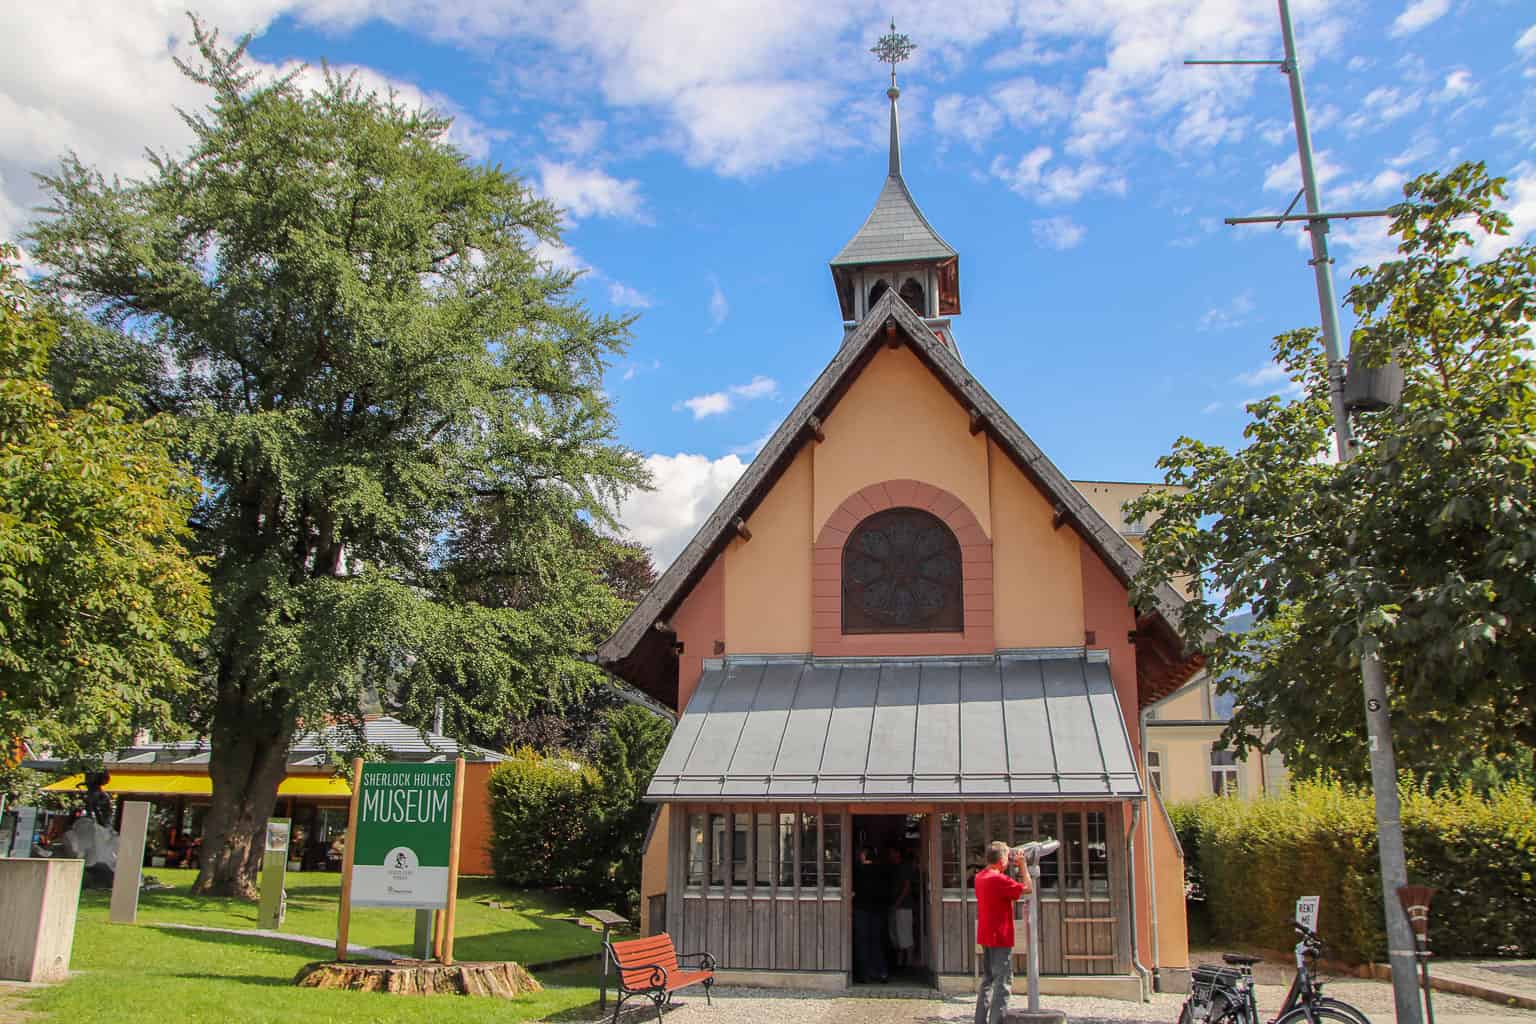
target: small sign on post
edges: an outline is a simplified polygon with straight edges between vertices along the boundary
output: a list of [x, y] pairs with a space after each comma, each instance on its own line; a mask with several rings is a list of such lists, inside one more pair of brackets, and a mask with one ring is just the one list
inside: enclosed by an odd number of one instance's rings
[[22, 806], [15, 808], [16, 821], [10, 844], [9, 856], [15, 858], [31, 858], [32, 848], [37, 819], [37, 810], [32, 807]]
[[344, 857], [337, 958], [345, 961], [351, 907], [355, 905], [438, 911], [435, 944], [437, 955], [445, 965], [453, 963], [453, 938], [461, 827], [464, 762], [461, 757], [452, 763], [367, 763], [354, 759], [352, 796]]
[[1320, 900], [1320, 896], [1305, 896], [1298, 899], [1296, 906], [1296, 921], [1310, 931], [1315, 932], [1317, 928], [1317, 923]]
[[142, 867], [150, 808], [150, 803], [142, 801], [133, 801], [124, 803], [122, 811], [122, 828], [119, 838], [109, 910], [110, 923], [135, 924], [142, 877]]
[[291, 835], [291, 818], [273, 818], [268, 821], [261, 875], [261, 892], [258, 921], [260, 927], [274, 930], [281, 927], [285, 914], [285, 883]]

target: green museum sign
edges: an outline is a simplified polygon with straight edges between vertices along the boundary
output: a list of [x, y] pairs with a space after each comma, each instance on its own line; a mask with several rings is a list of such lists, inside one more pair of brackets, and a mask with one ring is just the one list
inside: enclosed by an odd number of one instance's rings
[[356, 905], [427, 909], [444, 909], [448, 904], [455, 783], [455, 764], [367, 763], [362, 765], [356, 801], [355, 848], [352, 855], [351, 902]]

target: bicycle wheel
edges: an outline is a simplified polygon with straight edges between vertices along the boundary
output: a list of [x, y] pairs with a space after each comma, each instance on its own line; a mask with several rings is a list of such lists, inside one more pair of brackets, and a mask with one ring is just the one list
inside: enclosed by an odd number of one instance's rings
[[1274, 1024], [1312, 1024], [1316, 1022], [1323, 1024], [1370, 1024], [1369, 1020], [1362, 1012], [1346, 1003], [1332, 999], [1322, 999], [1310, 1009], [1306, 1006], [1296, 1007], [1278, 1019]]

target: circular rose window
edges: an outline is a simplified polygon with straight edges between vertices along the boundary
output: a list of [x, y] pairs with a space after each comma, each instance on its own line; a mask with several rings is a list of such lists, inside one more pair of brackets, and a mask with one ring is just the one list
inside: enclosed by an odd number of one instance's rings
[[896, 507], [867, 517], [854, 529], [844, 547], [842, 574], [842, 627], [844, 633], [963, 632], [963, 611], [961, 553], [957, 538], [939, 518], [923, 510]]

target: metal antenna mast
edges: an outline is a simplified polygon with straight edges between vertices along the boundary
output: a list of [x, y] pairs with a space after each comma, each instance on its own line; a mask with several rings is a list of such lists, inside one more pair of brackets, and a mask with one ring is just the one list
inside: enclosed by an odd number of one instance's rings
[[[1421, 1007], [1415, 975], [1414, 938], [1409, 921], [1396, 904], [1395, 892], [1407, 882], [1395, 753], [1392, 739], [1385, 679], [1379, 653], [1371, 649], [1362, 655], [1361, 666], [1382, 882], [1382, 896], [1397, 1024], [1421, 1024]], [[1284, 60], [1189, 60], [1185, 64], [1269, 65], [1278, 67], [1288, 76], [1302, 182], [1297, 199], [1305, 198], [1306, 214], [1285, 213], [1277, 217], [1226, 217], [1227, 224], [1304, 222], [1311, 239], [1312, 258], [1328, 369], [1337, 454], [1341, 465], [1353, 457], [1356, 447], [1345, 402], [1345, 363], [1327, 239], [1329, 220], [1391, 215], [1389, 209], [1321, 213], [1305, 99], [1288, 0], [1278, 0], [1284, 50]]]

